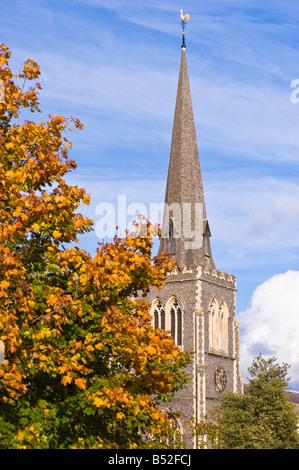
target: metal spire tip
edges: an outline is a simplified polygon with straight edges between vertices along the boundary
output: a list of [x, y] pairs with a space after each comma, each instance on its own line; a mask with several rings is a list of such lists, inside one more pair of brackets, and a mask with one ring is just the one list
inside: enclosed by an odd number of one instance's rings
[[188, 14], [184, 15], [183, 12], [183, 10], [180, 10], [181, 16], [182, 23], [181, 21], [181, 23], [183, 31], [182, 34], [182, 48], [186, 48], [185, 39], [185, 22], [189, 20], [189, 16]]

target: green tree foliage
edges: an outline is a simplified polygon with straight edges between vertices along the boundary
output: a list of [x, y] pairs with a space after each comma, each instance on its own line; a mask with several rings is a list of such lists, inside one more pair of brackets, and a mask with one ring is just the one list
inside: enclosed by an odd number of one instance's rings
[[91, 230], [92, 222], [78, 212], [79, 205], [90, 201], [84, 190], [66, 183], [64, 176], [77, 166], [67, 155], [71, 145], [65, 136], [72, 121], [79, 130], [83, 126], [74, 117], [69, 121], [61, 116], [50, 116], [47, 122], [38, 124], [28, 120], [21, 120], [21, 111], [39, 112], [38, 95], [41, 85], [36, 82], [40, 74], [39, 66], [30, 58], [18, 74], [13, 74], [9, 66], [10, 52], [5, 45], [0, 45], [0, 78], [4, 85], [4, 99], [0, 104], [0, 339], [5, 345], [5, 360], [0, 365], [0, 448], [132, 448], [143, 445], [143, 434], [160, 438], [168, 433], [171, 427], [169, 419], [158, 410], [158, 400], [170, 400], [174, 392], [187, 383], [184, 367], [189, 360], [188, 356], [180, 351], [166, 331], [152, 329], [147, 303], [140, 298], [150, 287], [161, 288], [169, 271], [173, 268], [174, 262], [162, 256], [151, 260], [152, 241], [149, 226], [144, 237], [137, 225], [138, 235], [129, 234], [123, 239], [115, 238], [114, 242], [100, 245], [94, 258], [77, 246], [77, 236]]
[[252, 366], [248, 369], [251, 377], [248, 388], [243, 396], [226, 391], [222, 396], [219, 403], [210, 414], [217, 423], [218, 431], [217, 447], [235, 449], [289, 449], [298, 447], [298, 434], [296, 429], [298, 417], [292, 404], [285, 393], [288, 387], [287, 373], [289, 367], [285, 362], [281, 365], [277, 363], [275, 357], [266, 360], [260, 355], [253, 360]]

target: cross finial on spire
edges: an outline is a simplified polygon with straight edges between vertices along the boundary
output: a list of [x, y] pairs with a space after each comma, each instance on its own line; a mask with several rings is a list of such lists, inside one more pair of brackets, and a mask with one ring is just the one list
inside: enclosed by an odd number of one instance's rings
[[185, 22], [189, 20], [189, 16], [188, 14], [184, 15], [183, 12], [183, 10], [180, 10], [182, 23], [181, 23], [183, 31], [182, 36], [182, 46], [180, 47], [184, 48], [186, 47], [185, 40], [185, 30], [184, 32], [185, 26]]

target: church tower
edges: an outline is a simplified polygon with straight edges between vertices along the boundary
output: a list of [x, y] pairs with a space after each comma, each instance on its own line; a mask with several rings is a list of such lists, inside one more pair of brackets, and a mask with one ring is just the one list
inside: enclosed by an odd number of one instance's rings
[[[225, 389], [238, 393], [243, 393], [243, 382], [240, 370], [239, 343], [239, 327], [236, 317], [236, 278], [224, 272], [217, 270], [213, 260], [210, 241], [211, 233], [207, 216], [196, 135], [187, 66], [184, 27], [186, 18], [182, 17], [183, 35], [180, 66], [170, 152], [159, 253], [165, 251], [174, 255], [180, 267], [168, 276], [164, 288], [159, 291], [151, 291], [147, 300], [151, 303], [151, 311], [154, 327], [169, 330], [176, 344], [183, 350], [193, 351], [193, 361], [186, 370], [192, 380], [187, 388], [177, 393], [175, 400], [166, 407], [182, 415], [178, 424], [182, 434], [188, 434], [184, 427], [184, 421], [193, 418], [199, 421], [205, 416], [211, 406], [215, 404]], [[189, 448], [197, 448], [196, 439], [186, 437]]]

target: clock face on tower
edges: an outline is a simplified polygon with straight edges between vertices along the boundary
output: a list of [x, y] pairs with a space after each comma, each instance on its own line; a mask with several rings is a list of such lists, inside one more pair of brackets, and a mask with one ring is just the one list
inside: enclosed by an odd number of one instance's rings
[[227, 380], [225, 371], [224, 369], [220, 367], [216, 367], [215, 378], [216, 390], [219, 391], [224, 391], [226, 387]]

